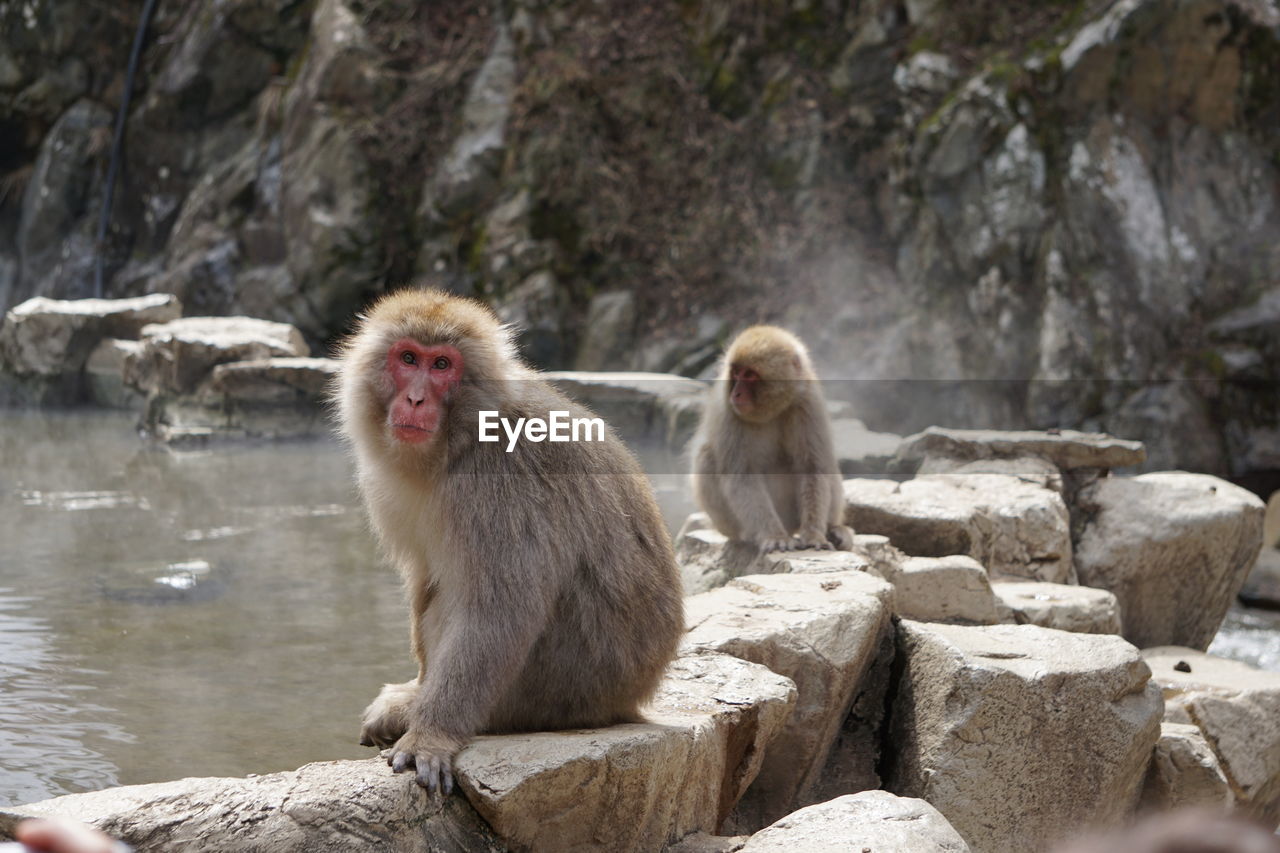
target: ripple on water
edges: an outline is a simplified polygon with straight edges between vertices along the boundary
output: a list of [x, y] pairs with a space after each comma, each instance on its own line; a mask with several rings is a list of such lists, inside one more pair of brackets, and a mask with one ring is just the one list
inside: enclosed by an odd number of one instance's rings
[[41, 603], [37, 598], [13, 596], [10, 589], [0, 589], [0, 806], [31, 802], [67, 793], [97, 789], [117, 784], [117, 766], [83, 742], [90, 735], [132, 743], [133, 737], [117, 726], [102, 720], [112, 710], [86, 702], [78, 694], [86, 688], [73, 682], [76, 672], [52, 646], [50, 630], [46, 620], [29, 612]]
[[1236, 603], [1229, 611], [1222, 626], [1208, 650], [1212, 654], [1244, 662], [1265, 670], [1280, 672], [1280, 612], [1245, 607]]

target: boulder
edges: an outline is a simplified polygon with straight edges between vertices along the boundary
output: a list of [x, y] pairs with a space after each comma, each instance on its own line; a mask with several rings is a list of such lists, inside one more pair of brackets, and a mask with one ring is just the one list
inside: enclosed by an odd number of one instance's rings
[[87, 822], [132, 845], [140, 852], [224, 849], [291, 851], [460, 851], [625, 849], [654, 850], [694, 832], [713, 833], [754, 778], [768, 742], [780, 731], [795, 700], [792, 682], [759, 666], [724, 655], [699, 654], [675, 660], [643, 722], [599, 729], [480, 737], [459, 754], [455, 766], [460, 793], [442, 798], [425, 793], [408, 774], [393, 774], [383, 759], [317, 763], [293, 771], [241, 779], [199, 778], [62, 796], [11, 810], [22, 816], [59, 816]]
[[1080, 584], [1111, 590], [1119, 599], [1124, 636], [1138, 646], [1183, 645], [1203, 650], [1208, 646], [1260, 551], [1264, 504], [1252, 493], [1212, 476], [1182, 472], [1158, 472], [1131, 478], [1103, 478], [1079, 492], [1076, 505], [1084, 521], [1076, 541], [1075, 560]]
[[901, 442], [901, 436], [892, 433], [871, 431], [860, 419], [832, 415], [831, 423], [832, 440], [841, 474], [846, 477], [879, 476], [885, 474]]
[[7, 312], [0, 330], [0, 370], [26, 380], [35, 402], [72, 403], [83, 399], [82, 373], [91, 355], [105, 338], [135, 339], [146, 325], [175, 319], [181, 315], [181, 305], [175, 297], [163, 293], [126, 299], [96, 299], [58, 300], [41, 297], [31, 298]]
[[546, 373], [544, 377], [564, 393], [586, 406], [603, 418], [626, 440], [639, 443], [654, 443], [674, 448], [683, 448], [696, 426], [707, 383], [672, 374], [627, 372], [582, 372], [560, 371]]
[[940, 812], [924, 800], [897, 796], [885, 791], [875, 790], [848, 795], [797, 811], [752, 836], [740, 849], [741, 853], [839, 853], [874, 851], [878, 853], [967, 853], [971, 849]]
[[1247, 576], [1238, 594], [1239, 599], [1248, 606], [1272, 609], [1280, 609], [1280, 551], [1273, 547], [1264, 547], [1260, 552], [1257, 560]]
[[985, 458], [970, 460], [929, 456], [921, 464], [916, 474], [920, 476], [930, 474], [1002, 474], [1016, 477], [1030, 483], [1062, 493], [1064, 489], [1063, 475], [1056, 465], [1047, 459], [1035, 456], [1022, 456], [1006, 458]]
[[582, 731], [521, 734], [480, 738], [458, 756], [459, 782], [468, 799], [511, 848], [534, 850], [660, 850], [666, 844], [696, 832], [714, 833], [755, 778], [770, 742], [781, 732], [795, 703], [796, 689], [789, 680], [750, 662], [719, 654], [692, 654], [677, 658], [645, 715], [646, 722]]
[[1218, 810], [1232, 807], [1235, 802], [1234, 793], [1219, 760], [1202, 731], [1196, 725], [1167, 722], [1162, 723], [1160, 737], [1156, 745], [1146, 779], [1142, 801], [1144, 809], [1162, 811], [1186, 807], [1201, 807]]
[[796, 707], [782, 732], [768, 747], [760, 773], [732, 815], [727, 828], [736, 832], [751, 832], [810, 802], [831, 748], [877, 652], [883, 634], [889, 632], [894, 588], [884, 581], [858, 570], [825, 574], [782, 574], [741, 577], [721, 588], [688, 598], [684, 606], [689, 629], [684, 641], [685, 649], [721, 652], [762, 665], [794, 681], [797, 689]]
[[1072, 549], [1067, 506], [1058, 492], [1014, 476], [997, 474], [943, 474], [923, 476], [901, 483], [892, 480], [854, 479], [845, 481], [846, 520], [858, 533], [886, 535], [894, 545], [910, 556], [941, 557], [965, 553], [986, 567], [993, 577], [1015, 577], [1053, 582], [1073, 582]]
[[885, 763], [887, 789], [903, 796], [922, 797], [937, 808], [977, 852], [1042, 850], [1083, 825], [1112, 823], [1125, 819], [1135, 808], [1152, 750], [1158, 738], [1164, 703], [1139, 652], [1120, 637], [1069, 633], [1028, 625], [958, 626], [902, 621], [897, 629], [900, 679], [892, 697]]
[[278, 357], [298, 357], [308, 355], [308, 348], [300, 332], [292, 325], [244, 317], [188, 317], [142, 328], [143, 349], [127, 365], [126, 382], [149, 394], [181, 394], [194, 392], [199, 384], [218, 364]]
[[140, 853], [177, 853], [212, 850], [332, 851], [443, 850], [499, 852], [506, 849], [462, 795], [434, 799], [405, 775], [392, 774], [384, 759], [327, 762], [305, 765], [297, 770], [246, 778], [193, 778], [68, 795], [18, 807], [11, 811], [26, 817], [62, 817], [87, 823], [129, 844]]
[[1004, 620], [986, 571], [976, 560], [961, 554], [947, 557], [912, 557], [904, 560], [899, 575], [893, 580], [896, 591], [896, 612], [900, 617], [926, 622], [951, 622], [981, 624], [996, 624]]
[[1011, 611], [1015, 624], [1032, 624], [1065, 631], [1100, 634], [1121, 634], [1120, 608], [1115, 595], [1106, 590], [1071, 585], [1021, 581], [997, 581], [992, 584], [993, 591], [1002, 604]]
[[1036, 431], [967, 430], [930, 427], [924, 431], [907, 437], [898, 450], [898, 459], [908, 462], [923, 461], [937, 457], [966, 461], [995, 458], [1042, 457], [1063, 471], [1078, 468], [1097, 468], [1108, 469], [1138, 465], [1146, 458], [1142, 442], [1122, 440], [1102, 433], [1085, 433], [1072, 430]]
[[1275, 827], [1280, 818], [1280, 674], [1264, 671], [1240, 662], [1224, 659], [1186, 647], [1155, 647], [1142, 652], [1164, 694], [1167, 722], [1196, 725], [1211, 747], [1230, 786], [1237, 808]]
[[139, 341], [108, 337], [101, 340], [87, 359], [84, 371], [89, 399], [97, 405], [110, 408], [127, 409], [140, 409], [145, 400], [138, 391], [125, 384], [124, 375], [128, 360], [137, 356], [143, 346]]

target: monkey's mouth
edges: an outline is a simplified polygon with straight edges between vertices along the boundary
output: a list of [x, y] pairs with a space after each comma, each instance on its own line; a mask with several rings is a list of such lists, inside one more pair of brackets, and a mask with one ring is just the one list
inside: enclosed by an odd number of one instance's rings
[[433, 432], [435, 430], [430, 430], [416, 425], [403, 423], [394, 423], [391, 425], [393, 429], [401, 430], [399, 429], [412, 430], [427, 433]]

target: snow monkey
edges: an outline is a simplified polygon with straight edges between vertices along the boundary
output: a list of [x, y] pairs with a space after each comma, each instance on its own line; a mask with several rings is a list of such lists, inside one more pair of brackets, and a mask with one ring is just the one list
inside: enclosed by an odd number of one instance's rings
[[693, 483], [696, 500], [718, 530], [730, 538], [756, 543], [764, 552], [812, 548], [849, 550], [853, 543], [853, 530], [843, 524], [844, 503], [842, 482], [834, 452], [826, 406], [805, 346], [791, 333], [773, 326], [754, 326], [743, 331], [729, 346], [706, 404], [693, 444]]
[[360, 490], [384, 552], [402, 573], [411, 612], [411, 643], [419, 666], [416, 680], [386, 685], [364, 713], [361, 743], [385, 748], [394, 772], [414, 767], [419, 785], [448, 793], [453, 789], [452, 758], [475, 734], [601, 726], [638, 719], [638, 708], [653, 694], [684, 630], [680, 582], [668, 533], [650, 487], [633, 456], [602, 423], [598, 441], [545, 441], [526, 430], [525, 440], [478, 439], [484, 418], [546, 419], [550, 411], [592, 417], [518, 360], [507, 329], [481, 304], [433, 290], [400, 290], [375, 303], [340, 349], [341, 366], [334, 395], [341, 431], [354, 450]]

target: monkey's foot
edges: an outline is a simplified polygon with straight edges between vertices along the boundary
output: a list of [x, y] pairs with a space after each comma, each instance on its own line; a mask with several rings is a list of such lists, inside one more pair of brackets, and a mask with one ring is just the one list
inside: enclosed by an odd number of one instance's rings
[[388, 760], [394, 773], [399, 773], [411, 767], [416, 769], [415, 777], [418, 784], [433, 793], [438, 790], [447, 796], [453, 789], [452, 758], [463, 742], [437, 731], [412, 729], [399, 739], [391, 750]]
[[361, 745], [383, 748], [389, 747], [402, 737], [409, 728], [409, 709], [418, 689], [418, 682], [414, 680], [405, 683], [384, 685], [378, 696], [365, 710], [362, 716]]
[[855, 533], [852, 528], [845, 525], [833, 525], [828, 528], [827, 535], [827, 539], [835, 549], [845, 551], [853, 550]]
[[817, 531], [801, 531], [797, 536], [795, 547], [800, 550], [829, 550], [833, 547], [827, 536], [819, 530]]
[[759, 541], [759, 546], [761, 553], [768, 553], [781, 552], [795, 550], [798, 545], [798, 541], [791, 537], [782, 537], [780, 538], [767, 538]]

